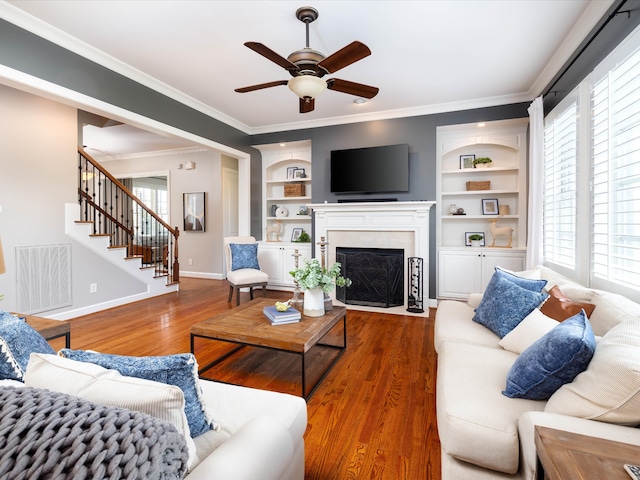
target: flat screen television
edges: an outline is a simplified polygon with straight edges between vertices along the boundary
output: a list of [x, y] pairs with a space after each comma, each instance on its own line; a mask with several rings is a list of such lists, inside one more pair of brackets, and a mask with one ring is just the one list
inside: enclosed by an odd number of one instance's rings
[[388, 146], [362, 148], [343, 150], [336, 150], [331, 152], [330, 167], [330, 178], [331, 192], [339, 194], [356, 193], [376, 193], [409, 192], [409, 154], [408, 143]]

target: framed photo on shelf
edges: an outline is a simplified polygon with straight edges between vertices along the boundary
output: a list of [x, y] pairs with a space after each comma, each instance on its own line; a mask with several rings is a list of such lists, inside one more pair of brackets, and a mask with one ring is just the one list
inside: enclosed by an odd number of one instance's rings
[[305, 169], [303, 168], [295, 168], [294, 173], [294, 178], [305, 178], [306, 176]]
[[479, 235], [483, 238], [480, 239], [480, 246], [485, 246], [485, 233], [483, 232], [466, 232], [465, 235], [465, 245], [468, 246], [472, 246], [472, 239], [469, 238], [473, 235]]
[[293, 228], [292, 233], [291, 241], [294, 242], [298, 241], [303, 231], [303, 228]]
[[460, 169], [470, 169], [474, 168], [474, 166], [473, 162], [475, 159], [475, 154], [470, 154], [468, 155], [460, 155]]
[[482, 199], [482, 211], [483, 215], [499, 215], [498, 199], [493, 199]]
[[186, 232], [205, 232], [205, 192], [200, 192], [196, 193], [183, 193], [183, 208], [184, 230]]
[[287, 170], [287, 179], [294, 179], [296, 178], [295, 174], [295, 171], [298, 170], [298, 167], [288, 167]]

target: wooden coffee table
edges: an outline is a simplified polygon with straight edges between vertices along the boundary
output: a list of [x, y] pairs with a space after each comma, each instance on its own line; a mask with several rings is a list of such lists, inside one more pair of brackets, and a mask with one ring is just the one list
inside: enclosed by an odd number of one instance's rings
[[[236, 348], [218, 358], [199, 370], [199, 375], [217, 365], [238, 351], [248, 346], [259, 347], [298, 354], [301, 359], [302, 381], [302, 397], [308, 399], [343, 354], [347, 345], [346, 320], [346, 307], [334, 307], [332, 311], [320, 317], [308, 317], [303, 315], [300, 322], [273, 326], [263, 314], [263, 307], [274, 304], [274, 299], [256, 299], [220, 315], [191, 326], [190, 336], [191, 352], [194, 353], [194, 341], [196, 337], [238, 344]], [[310, 349], [317, 345], [336, 349], [340, 352], [326, 368], [319, 379], [311, 388], [307, 390], [307, 372], [306, 357]], [[342, 319], [343, 334], [342, 345], [333, 345], [319, 342], [341, 321]]]
[[640, 464], [640, 446], [617, 442], [544, 427], [535, 426], [535, 442], [538, 460], [537, 478], [550, 480], [587, 479], [599, 480], [603, 479], [612, 480], [630, 480], [631, 478], [623, 468], [624, 463]]
[[65, 337], [65, 348], [70, 348], [70, 321], [61, 321], [48, 319], [31, 315], [24, 315], [17, 313], [13, 313], [11, 314], [25, 319], [26, 323], [37, 331], [48, 341], [61, 337]]

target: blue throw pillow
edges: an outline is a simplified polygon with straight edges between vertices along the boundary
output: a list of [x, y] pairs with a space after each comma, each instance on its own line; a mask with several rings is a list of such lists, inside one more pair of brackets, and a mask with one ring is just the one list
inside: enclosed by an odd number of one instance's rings
[[518, 285], [499, 274], [494, 274], [487, 287], [480, 303], [475, 312], [474, 321], [488, 328], [498, 336], [502, 338], [519, 324], [522, 320], [547, 299], [550, 295], [531, 291]]
[[31, 353], [55, 354], [55, 351], [41, 335], [37, 331], [27, 324], [25, 320], [17, 317], [6, 312], [0, 311], [0, 379], [10, 379], [22, 381]]
[[185, 410], [191, 437], [196, 437], [214, 428], [213, 422], [208, 416], [201, 400], [201, 389], [197, 382], [198, 376], [198, 366], [194, 355], [189, 353], [164, 356], [132, 357], [78, 350], [62, 349], [59, 354], [66, 358], [78, 361], [96, 364], [105, 368], [118, 371], [122, 375], [150, 380], [179, 387], [184, 392], [185, 402]]
[[542, 289], [547, 285], [547, 280], [541, 279], [528, 279], [520, 277], [507, 271], [500, 268], [499, 266], [495, 268], [494, 276], [498, 276], [507, 279], [521, 287], [535, 292], [542, 292]]
[[593, 356], [595, 349], [595, 336], [583, 309], [581, 312], [559, 324], [525, 350], [513, 364], [507, 376], [506, 387], [502, 393], [507, 397], [537, 400], [547, 399], [564, 384], [572, 381], [580, 373], [586, 369]]
[[241, 269], [260, 269], [257, 256], [258, 245], [257, 243], [247, 244], [235, 244], [231, 243], [229, 244], [231, 251], [231, 270], [233, 271]]

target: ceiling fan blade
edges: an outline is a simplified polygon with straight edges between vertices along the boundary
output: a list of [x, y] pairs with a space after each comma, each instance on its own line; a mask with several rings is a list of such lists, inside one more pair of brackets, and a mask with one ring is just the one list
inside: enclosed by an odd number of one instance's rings
[[379, 88], [357, 83], [339, 79], [329, 79], [327, 82], [327, 88], [336, 91], [370, 99], [376, 96], [379, 92]]
[[364, 44], [358, 41], [355, 41], [327, 57], [318, 63], [318, 66], [325, 70], [328, 73], [333, 73], [370, 55], [371, 53], [370, 49]]
[[288, 60], [264, 45], [258, 42], [246, 42], [244, 45], [266, 58], [287, 70], [297, 71], [298, 67], [294, 64]]
[[277, 81], [260, 84], [239, 88], [235, 89], [235, 92], [241, 93], [245, 93], [257, 90], [278, 86], [285, 85], [289, 84], [287, 80], [280, 80], [282, 81]]
[[313, 111], [315, 107], [315, 100], [312, 98], [300, 98], [299, 101], [300, 113], [307, 113]]

